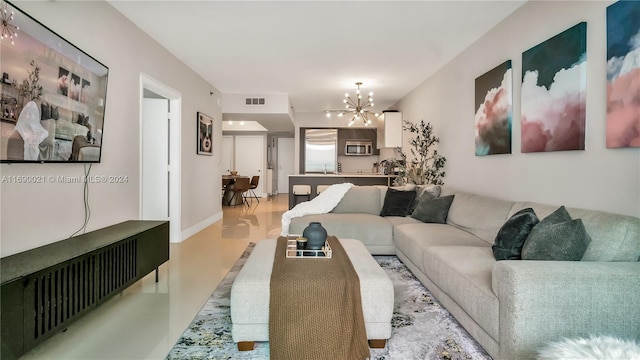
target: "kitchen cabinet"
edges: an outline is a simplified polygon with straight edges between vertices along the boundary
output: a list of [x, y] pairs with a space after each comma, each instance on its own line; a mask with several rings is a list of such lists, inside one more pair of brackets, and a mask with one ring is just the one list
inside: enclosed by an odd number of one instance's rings
[[377, 118], [377, 148], [389, 148], [402, 147], [403, 143], [402, 112], [395, 112], [387, 111]]
[[371, 141], [372, 145], [373, 151], [372, 155], [379, 155], [379, 150], [377, 146], [377, 130], [374, 128], [338, 128], [338, 155], [345, 155], [345, 145], [347, 140], [366, 140]]

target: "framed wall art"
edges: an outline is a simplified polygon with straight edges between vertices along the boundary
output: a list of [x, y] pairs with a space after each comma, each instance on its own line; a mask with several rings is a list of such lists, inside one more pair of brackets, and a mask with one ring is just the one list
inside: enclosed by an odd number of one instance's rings
[[213, 156], [212, 147], [212, 138], [213, 118], [203, 113], [199, 112], [197, 114], [197, 153], [200, 155], [206, 155]]

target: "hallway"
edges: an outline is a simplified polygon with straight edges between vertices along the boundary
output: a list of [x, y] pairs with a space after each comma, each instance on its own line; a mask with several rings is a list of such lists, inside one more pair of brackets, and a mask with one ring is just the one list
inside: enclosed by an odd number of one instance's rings
[[281, 194], [270, 198], [261, 198], [259, 203], [254, 199], [251, 206], [223, 206], [223, 220], [219, 221], [181, 243], [170, 244], [170, 261], [160, 267], [159, 282], [155, 284], [153, 272], [70, 326], [67, 331], [59, 333], [25, 355], [21, 359], [79, 360], [96, 359], [130, 360], [147, 359], [164, 359], [179, 337], [244, 250], [249, 242], [256, 242], [266, 238], [275, 238], [280, 234], [282, 213], [288, 209], [288, 194]]

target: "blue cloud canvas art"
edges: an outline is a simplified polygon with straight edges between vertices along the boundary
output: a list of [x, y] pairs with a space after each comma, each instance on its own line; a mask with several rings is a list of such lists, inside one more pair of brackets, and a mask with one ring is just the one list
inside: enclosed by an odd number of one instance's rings
[[475, 154], [479, 156], [497, 154], [511, 154], [512, 104], [512, 73], [511, 60], [509, 60], [480, 76], [475, 81]]
[[607, 7], [607, 105], [606, 144], [608, 148], [633, 147], [640, 147], [640, 1], [619, 1]]
[[585, 150], [586, 64], [586, 22], [581, 22], [571, 28], [524, 52], [522, 56], [523, 69], [521, 118], [522, 153], [573, 150]]

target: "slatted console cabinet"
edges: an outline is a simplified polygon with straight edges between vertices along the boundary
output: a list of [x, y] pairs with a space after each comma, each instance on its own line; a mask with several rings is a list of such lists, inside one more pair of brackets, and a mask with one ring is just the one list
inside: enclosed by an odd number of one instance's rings
[[1, 359], [15, 359], [56, 333], [154, 270], [158, 282], [158, 267], [169, 259], [169, 223], [165, 221], [127, 221], [121, 223], [0, 259]]

